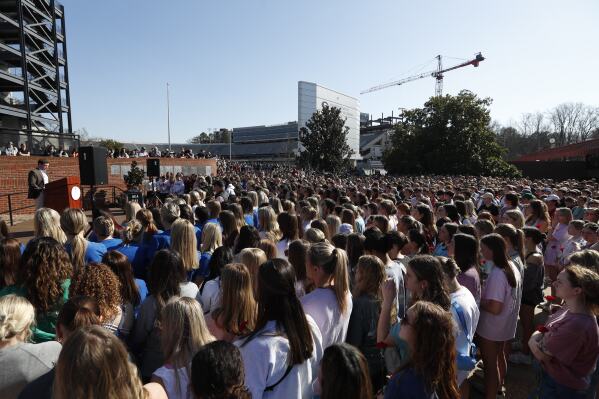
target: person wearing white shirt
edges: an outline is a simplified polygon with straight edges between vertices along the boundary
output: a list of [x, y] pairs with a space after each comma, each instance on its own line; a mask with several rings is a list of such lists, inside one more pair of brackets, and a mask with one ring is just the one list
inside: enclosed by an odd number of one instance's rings
[[[459, 284], [457, 277], [460, 270], [454, 260], [442, 257], [440, 258], [443, 269], [446, 284], [450, 294], [451, 304], [451, 312], [456, 326], [455, 333], [457, 353], [464, 355], [469, 355], [480, 314], [480, 311], [473, 295], [467, 288]], [[462, 393], [462, 397], [467, 397], [464, 392], [468, 392], [467, 379], [471, 371], [463, 370], [457, 370], [458, 384]]]
[[18, 151], [18, 149], [14, 146], [12, 142], [8, 142], [10, 143], [5, 147], [4, 151], [7, 156], [16, 156]]
[[177, 195], [181, 195], [185, 193], [185, 185], [182, 179], [182, 177], [178, 172], [173, 183], [170, 188], [170, 193], [173, 194]]
[[260, 304], [254, 333], [235, 342], [242, 355], [245, 371], [245, 384], [250, 391], [253, 399], [269, 398], [308, 399], [313, 397], [312, 382], [316, 379], [318, 366], [323, 354], [322, 338], [318, 328], [310, 316], [305, 314], [295, 292], [294, 284], [295, 280], [293, 267], [286, 261], [278, 258], [269, 261], [260, 266], [258, 274], [258, 299]]
[[324, 349], [333, 344], [345, 342], [352, 308], [352, 298], [349, 290], [348, 265], [347, 256], [344, 250], [336, 248], [327, 242], [312, 244], [309, 250], [306, 263], [306, 272], [308, 279], [312, 281], [315, 287], [313, 291], [302, 297], [301, 301], [304, 311], [314, 319], [319, 328], [322, 335]]

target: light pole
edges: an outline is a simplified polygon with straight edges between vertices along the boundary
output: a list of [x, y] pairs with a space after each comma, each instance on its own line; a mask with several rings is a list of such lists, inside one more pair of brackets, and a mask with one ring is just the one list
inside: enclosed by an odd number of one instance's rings
[[171, 152], [171, 144], [170, 125], [170, 101], [169, 88], [169, 84], [167, 81], [166, 85], [167, 93], [167, 122], [168, 140], [169, 156]]

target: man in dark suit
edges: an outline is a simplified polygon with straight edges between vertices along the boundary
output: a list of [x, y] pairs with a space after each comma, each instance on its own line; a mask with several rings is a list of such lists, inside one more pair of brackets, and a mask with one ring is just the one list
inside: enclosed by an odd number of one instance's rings
[[46, 172], [49, 166], [49, 162], [43, 159], [39, 159], [37, 167], [29, 172], [28, 177], [28, 198], [36, 200], [36, 210], [44, 206], [44, 192], [45, 186], [49, 181], [48, 176]]

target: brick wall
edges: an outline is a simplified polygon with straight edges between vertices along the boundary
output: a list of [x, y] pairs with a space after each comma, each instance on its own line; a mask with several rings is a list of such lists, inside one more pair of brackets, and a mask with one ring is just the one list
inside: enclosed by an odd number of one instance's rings
[[[28, 186], [27, 179], [28, 172], [36, 167], [39, 159], [47, 159], [50, 163], [48, 173], [50, 182], [68, 176], [79, 176], [79, 163], [78, 158], [14, 157], [0, 156], [0, 217], [8, 220], [8, 198], [5, 194], [19, 193], [10, 196], [14, 213], [19, 214], [29, 214], [34, 212], [34, 208], [31, 207], [15, 211], [15, 209], [34, 205], [34, 201], [26, 198]], [[203, 171], [205, 167], [209, 167], [212, 175], [216, 175], [216, 159], [193, 159], [161, 158], [161, 173], [167, 171], [182, 172], [186, 174], [190, 174], [196, 171]], [[108, 177], [108, 186], [116, 186], [124, 190], [126, 186], [122, 177], [122, 173], [126, 172], [131, 163], [132, 159], [107, 159]], [[139, 166], [145, 169], [145, 159], [138, 159]], [[87, 187], [83, 187], [85, 192]]]

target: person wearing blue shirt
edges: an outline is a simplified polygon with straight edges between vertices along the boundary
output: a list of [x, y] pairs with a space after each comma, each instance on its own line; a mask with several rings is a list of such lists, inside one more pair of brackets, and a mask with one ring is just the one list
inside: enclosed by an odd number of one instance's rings
[[256, 227], [252, 200], [248, 197], [242, 197], [240, 200], [240, 204], [242, 208], [244, 215], [244, 219], [247, 225]]
[[99, 243], [91, 242], [84, 238], [84, 232], [88, 225], [87, 217], [81, 209], [67, 208], [62, 213], [60, 219], [60, 224], [67, 237], [67, 241], [65, 244], [65, 249], [70, 256], [75, 269], [82, 267], [89, 263], [95, 262], [97, 263], [101, 262], [103, 256], [107, 251], [105, 246]]
[[107, 250], [112, 250], [121, 245], [122, 241], [121, 239], [115, 238], [113, 236], [115, 228], [114, 223], [111, 218], [103, 216], [99, 216], [94, 220], [93, 225], [93, 231], [97, 238], [97, 242], [105, 246]]

